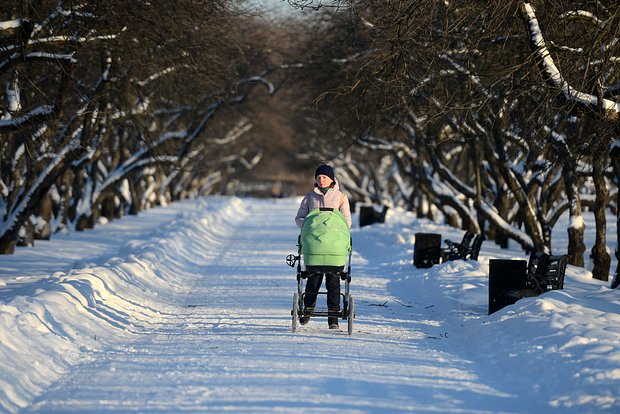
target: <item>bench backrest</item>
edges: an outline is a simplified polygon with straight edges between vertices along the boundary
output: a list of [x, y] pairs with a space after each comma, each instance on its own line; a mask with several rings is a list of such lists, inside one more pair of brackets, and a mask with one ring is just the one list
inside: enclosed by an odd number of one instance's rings
[[561, 255], [553, 256], [535, 250], [530, 256], [527, 269], [526, 282], [530, 288], [535, 289], [538, 294], [551, 290], [563, 289], [564, 277], [566, 268], [568, 261], [568, 255]]
[[376, 218], [378, 223], [384, 223], [385, 221], [386, 215], [389, 208], [388, 206], [383, 206], [382, 210], [381, 212], [377, 214]]
[[477, 262], [482, 243], [485, 239], [486, 238], [482, 235], [475, 235], [474, 239], [471, 245], [470, 260], [473, 260]]
[[466, 231], [461, 242], [461, 246], [464, 248], [468, 248], [472, 242], [472, 241], [476, 235], [476, 234], [469, 231]]
[[549, 255], [545, 253], [538, 251], [533, 251], [530, 255], [528, 262], [527, 271], [527, 278], [537, 277], [544, 271], [545, 263]]
[[455, 243], [449, 240], [445, 240], [447, 247], [442, 250], [442, 255], [443, 261], [447, 261], [460, 259], [465, 260], [478, 260], [478, 257], [482, 243], [485, 239], [484, 236], [473, 233], [469, 231], [466, 231], [460, 243]]
[[545, 271], [543, 275], [541, 286], [544, 291], [563, 289], [564, 278], [569, 256], [567, 255], [559, 255], [557, 256], [549, 256], [546, 262]]

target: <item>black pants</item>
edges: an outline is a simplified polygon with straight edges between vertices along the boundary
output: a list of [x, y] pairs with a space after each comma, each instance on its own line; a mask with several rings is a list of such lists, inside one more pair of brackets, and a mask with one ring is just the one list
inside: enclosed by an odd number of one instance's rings
[[[339, 312], [340, 308], [340, 276], [329, 273], [316, 273], [307, 278], [306, 287], [304, 297], [304, 306], [314, 308], [317, 300], [317, 293], [320, 289], [324, 274], [326, 277], [327, 299], [327, 304], [328, 312]], [[338, 317], [328, 317], [328, 324], [338, 323]]]

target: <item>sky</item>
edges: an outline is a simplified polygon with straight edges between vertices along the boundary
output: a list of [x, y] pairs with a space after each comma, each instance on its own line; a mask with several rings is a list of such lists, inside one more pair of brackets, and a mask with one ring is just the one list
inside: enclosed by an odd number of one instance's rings
[[[419, 270], [411, 265], [416, 232], [439, 232], [443, 239], [460, 240], [463, 231], [421, 219], [401, 210], [388, 210], [385, 223], [359, 228], [354, 214], [351, 293], [356, 301], [353, 334], [348, 335], [344, 320], [339, 330], [329, 330], [325, 318], [315, 318], [292, 333], [291, 308], [296, 285], [295, 271], [284, 264], [287, 253], [295, 253], [298, 230], [293, 221], [300, 198], [265, 200], [228, 197], [208, 197], [153, 209], [82, 232], [56, 235], [51, 241], [37, 241], [34, 248], [19, 248], [15, 254], [0, 257], [0, 413], [128, 413], [229, 412], [448, 413], [620, 413], [620, 291], [609, 289], [609, 283], [593, 280], [588, 270], [568, 266], [564, 289], [527, 298], [488, 316], [488, 262], [492, 258], [526, 259], [514, 245], [504, 250], [485, 240], [478, 261], [454, 261]], [[565, 244], [565, 220], [554, 230], [554, 251], [561, 252]], [[593, 227], [590, 216], [586, 216], [589, 243]]]
[[275, 0], [254, 0], [251, 2], [252, 6], [251, 7], [260, 13], [264, 13], [265, 16], [278, 18], [282, 16], [293, 16], [300, 12], [299, 11], [290, 6], [287, 1]]
[[[330, 2], [324, 0], [321, 2], [317, 0], [304, 2], [308, 6], [303, 8], [297, 7], [292, 7], [287, 0], [251, 0], [249, 3], [250, 8], [260, 14], [269, 19], [279, 19], [283, 18], [287, 19], [294, 18], [306, 18], [318, 15], [316, 9], [312, 7], [321, 4], [323, 9], [330, 6]], [[299, 3], [303, 3], [300, 0]]]

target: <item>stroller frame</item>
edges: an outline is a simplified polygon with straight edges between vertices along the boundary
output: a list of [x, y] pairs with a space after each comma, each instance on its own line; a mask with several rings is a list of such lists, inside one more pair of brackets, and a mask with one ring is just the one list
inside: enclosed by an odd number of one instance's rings
[[[291, 311], [292, 321], [292, 332], [297, 331], [299, 321], [304, 317], [336, 317], [347, 321], [347, 331], [350, 336], [353, 330], [353, 321], [355, 316], [354, 309], [354, 300], [349, 289], [351, 278], [351, 252], [349, 252], [348, 263], [344, 266], [308, 266], [306, 270], [302, 270], [301, 261], [301, 252], [297, 255], [289, 254], [286, 259], [288, 265], [292, 267], [297, 267], [297, 291], [294, 295], [293, 300], [293, 307]], [[344, 293], [340, 292], [341, 301], [343, 306], [341, 310], [337, 312], [323, 311], [318, 310], [309, 311], [305, 310], [303, 305], [306, 292], [304, 292], [305, 280], [309, 277], [316, 274], [323, 274], [327, 277], [338, 277], [345, 282], [345, 286]], [[321, 295], [327, 295], [328, 291], [319, 291], [317, 292], [307, 292]]]

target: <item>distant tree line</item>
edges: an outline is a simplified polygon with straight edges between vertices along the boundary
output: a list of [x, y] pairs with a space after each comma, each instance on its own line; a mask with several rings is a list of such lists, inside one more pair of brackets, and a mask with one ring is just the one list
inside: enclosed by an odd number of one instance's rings
[[265, 47], [260, 30], [229, 0], [130, 1], [112, 0], [3, 0], [0, 12], [0, 253], [12, 253], [17, 242], [31, 234], [36, 238], [47, 239], [54, 231], [90, 228], [100, 221], [136, 213], [151, 206], [216, 191], [225, 181], [227, 173], [237, 168], [251, 168], [260, 158], [260, 153], [249, 154], [245, 136], [253, 123], [238, 109], [256, 85], [265, 86], [270, 93], [273, 87], [267, 80], [269, 70], [262, 52]]
[[[502, 246], [513, 239], [526, 250], [550, 251], [552, 228], [563, 213], [569, 213], [568, 250], [573, 265], [583, 266], [585, 254], [583, 208], [593, 209], [596, 221], [596, 241], [591, 251], [594, 277], [607, 281], [610, 269], [610, 256], [606, 249], [606, 208], [618, 214], [618, 178], [620, 174], [620, 9], [616, 1], [507, 1], [497, 2], [425, 0], [384, 1], [380, 0], [288, 0], [294, 7], [324, 11], [321, 24], [305, 49], [317, 83], [330, 86], [317, 96], [316, 104], [323, 117], [326, 132], [309, 143], [308, 151], [319, 159], [329, 159], [336, 164], [347, 190], [359, 200], [403, 206], [423, 216], [443, 216], [450, 224], [485, 234]], [[337, 147], [326, 147], [324, 138], [338, 143]], [[613, 286], [620, 281], [617, 271]]]

